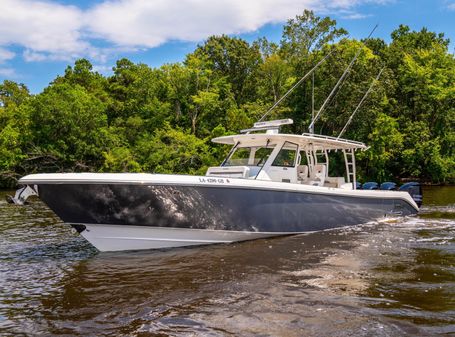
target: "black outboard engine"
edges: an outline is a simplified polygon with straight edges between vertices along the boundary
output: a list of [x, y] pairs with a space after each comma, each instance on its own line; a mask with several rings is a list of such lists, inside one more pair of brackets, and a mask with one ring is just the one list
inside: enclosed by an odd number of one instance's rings
[[423, 198], [423, 194], [421, 185], [417, 182], [408, 182], [399, 187], [399, 191], [407, 191], [411, 196], [419, 207], [421, 207]]
[[356, 189], [361, 189], [362, 188], [362, 184], [360, 182], [356, 182]]
[[380, 190], [396, 190], [397, 188], [397, 187], [396, 183], [392, 182], [385, 182], [380, 185]]
[[363, 184], [362, 189], [367, 190], [377, 190], [378, 188], [378, 183], [376, 182], [367, 182]]

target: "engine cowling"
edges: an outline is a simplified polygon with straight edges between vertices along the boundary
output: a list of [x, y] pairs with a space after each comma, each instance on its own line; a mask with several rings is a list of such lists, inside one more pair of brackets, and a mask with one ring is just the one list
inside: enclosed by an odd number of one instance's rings
[[423, 198], [423, 193], [421, 184], [417, 182], [408, 182], [399, 187], [399, 191], [407, 191], [411, 196], [419, 207], [421, 207]]

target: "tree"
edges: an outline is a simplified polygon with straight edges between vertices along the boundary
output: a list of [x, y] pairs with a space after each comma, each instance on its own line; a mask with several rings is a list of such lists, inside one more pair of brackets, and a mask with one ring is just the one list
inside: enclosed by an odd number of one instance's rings
[[195, 55], [189, 55], [184, 64], [179, 64], [167, 65], [162, 68], [167, 73], [169, 86], [169, 96], [173, 103], [176, 124], [184, 128], [190, 128], [192, 133], [202, 137], [210, 134], [211, 130], [223, 121], [227, 111], [233, 104], [233, 98], [230, 90], [230, 86], [224, 77], [217, 77], [211, 69], [207, 65], [206, 60]]
[[403, 143], [403, 136], [398, 130], [398, 124], [395, 119], [385, 114], [379, 114], [375, 121], [374, 127], [368, 138], [368, 144], [370, 145], [370, 149], [358, 155], [361, 166], [363, 170], [364, 178], [373, 179], [380, 182], [391, 180], [394, 176], [390, 173], [395, 171], [394, 164], [398, 157], [399, 159]]
[[97, 98], [90, 94], [81, 85], [70, 85], [66, 83], [52, 85], [44, 90], [44, 92], [34, 97], [25, 108], [27, 112], [31, 137], [26, 147], [27, 157], [25, 164], [27, 171], [39, 171], [92, 170], [100, 166], [102, 162], [102, 152], [109, 144], [109, 135], [107, 129], [107, 119], [105, 113], [105, 105]]
[[295, 64], [306, 58], [310, 53], [319, 50], [325, 45], [343, 36], [347, 35], [347, 31], [342, 28], [336, 28], [336, 21], [331, 19], [328, 17], [322, 18], [315, 16], [313, 11], [305, 10], [302, 15], [298, 15], [293, 19], [288, 20], [283, 29], [283, 36], [281, 42], [282, 51], [288, 59], [292, 59]]
[[123, 146], [119, 146], [110, 148], [106, 151], [103, 152], [104, 162], [102, 167], [102, 171], [109, 172], [141, 172], [142, 170], [141, 166], [136, 160], [135, 156], [132, 152], [130, 148]]
[[146, 135], [139, 141], [136, 150], [140, 163], [145, 171], [159, 173], [175, 173], [204, 174], [208, 166], [212, 164], [213, 158], [209, 148], [204, 141], [191, 134], [185, 132], [178, 128], [173, 128], [167, 123], [164, 128], [159, 130], [155, 130], [155, 134]]
[[277, 44], [269, 42], [266, 38], [261, 38], [254, 43], [260, 48], [262, 58], [262, 62], [259, 67], [257, 75], [258, 81], [257, 85], [258, 87], [258, 96], [266, 100], [271, 98], [273, 103], [277, 101], [291, 86], [296, 79], [292, 75], [292, 68], [288, 61], [281, 55], [279, 47]]
[[26, 157], [23, 151], [23, 145], [28, 133], [27, 125], [28, 121], [22, 113], [20, 106], [32, 98], [27, 88], [24, 84], [18, 84], [12, 81], [5, 80], [0, 86], [0, 187], [9, 187], [14, 186], [20, 174], [17, 167]]
[[412, 31], [406, 26], [400, 26], [392, 35], [393, 40], [386, 54], [386, 61], [393, 73], [396, 84], [389, 89], [393, 92], [395, 100], [390, 113], [399, 120], [400, 130], [404, 134], [405, 146], [403, 153], [403, 174], [418, 176], [422, 179], [436, 182], [453, 181], [455, 176], [455, 169], [453, 163], [455, 154], [454, 150], [455, 96], [455, 59], [447, 50], [449, 40], [445, 39], [443, 34], [437, 34], [424, 29], [420, 31]]
[[120, 59], [114, 69], [114, 75], [108, 79], [108, 92], [111, 96], [111, 100], [107, 108], [108, 122], [110, 126], [116, 130], [128, 145], [132, 147], [140, 136], [162, 126], [166, 120], [173, 119], [170, 113], [171, 109], [171, 104], [169, 101], [169, 85], [166, 77], [166, 73], [161, 69], [153, 69], [144, 64], [135, 64], [126, 59]]
[[235, 100], [239, 106], [255, 96], [255, 86], [252, 80], [261, 62], [261, 58], [258, 46], [254, 45], [250, 46], [246, 41], [239, 38], [234, 38], [224, 35], [220, 36], [211, 36], [202, 46], [198, 46], [194, 53], [196, 57], [207, 60], [209, 68], [215, 72], [218, 77], [226, 77], [228, 81], [231, 85]]
[[12, 109], [19, 106], [31, 96], [27, 87], [23, 83], [19, 84], [15, 82], [9, 80], [5, 80], [0, 86], [0, 108], [7, 109]]
[[[280, 47], [280, 56], [290, 64], [292, 68], [292, 77], [298, 80], [308, 72], [321, 59], [330, 52], [329, 43], [331, 43], [347, 34], [343, 28], [337, 28], [336, 21], [328, 17], [322, 18], [316, 15], [311, 11], [305, 10], [302, 15], [298, 15], [293, 19], [288, 20], [284, 27]], [[311, 112], [311, 100], [312, 92], [311, 81], [307, 81], [300, 86], [298, 90], [298, 95], [294, 94], [287, 100], [287, 104], [292, 112], [290, 116], [295, 120], [294, 131], [306, 131], [310, 122]], [[320, 81], [318, 77], [319, 69], [315, 74], [315, 86], [317, 89], [317, 93], [329, 93], [325, 90], [321, 90], [321, 85], [327, 86], [328, 85], [333, 86], [335, 82], [331, 83], [323, 77]], [[333, 73], [331, 78], [338, 75], [339, 71]], [[326, 61], [330, 62], [334, 60], [333, 57]]]

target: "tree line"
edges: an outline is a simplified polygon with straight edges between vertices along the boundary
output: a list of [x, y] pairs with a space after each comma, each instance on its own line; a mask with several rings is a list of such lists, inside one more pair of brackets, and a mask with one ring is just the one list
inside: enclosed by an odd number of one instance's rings
[[448, 50], [449, 42], [443, 35], [426, 30], [414, 31], [402, 24], [391, 35], [391, 43], [377, 38], [358, 40], [350, 38], [347, 31], [338, 27], [335, 20], [319, 17], [309, 10], [284, 24], [281, 41], [277, 43], [262, 38], [250, 43], [240, 38], [223, 35], [210, 37], [179, 63], [166, 64], [157, 68], [123, 59], [117, 61], [111, 76], [104, 76], [95, 71], [88, 60], [80, 59], [58, 76], [40, 94], [32, 95], [24, 84], [6, 80], [0, 86], [0, 187], [13, 187], [21, 175], [40, 172], [146, 172], [203, 174], [208, 166], [218, 165], [229, 149], [211, 143], [210, 138], [233, 133], [249, 127], [308, 71], [327, 54], [331, 53], [327, 60], [270, 115], [269, 119], [292, 118], [295, 122], [284, 131], [295, 133], [307, 132], [313, 109], [318, 110], [354, 56], [358, 53], [358, 58], [315, 126], [315, 133], [337, 136], [381, 68], [381, 77], [356, 115], [343, 137], [368, 143], [370, 149], [358, 154], [358, 174], [361, 181], [372, 180], [381, 181], [411, 178], [433, 183], [453, 183], [455, 179], [455, 127], [455, 58]]

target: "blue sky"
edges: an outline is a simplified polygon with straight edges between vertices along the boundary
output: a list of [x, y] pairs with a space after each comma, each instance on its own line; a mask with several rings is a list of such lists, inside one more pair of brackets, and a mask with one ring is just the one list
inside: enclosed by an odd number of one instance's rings
[[426, 27], [431, 31], [444, 33], [451, 41], [450, 52], [454, 53], [455, 39], [455, 0], [240, 0], [100, 0], [96, 1], [54, 0], [0, 0], [0, 82], [7, 79], [26, 84], [33, 93], [39, 93], [58, 75], [77, 58], [84, 57], [90, 60], [97, 71], [109, 76], [116, 60], [123, 57], [155, 67], [168, 63], [182, 61], [187, 53], [192, 51], [210, 35], [219, 34], [237, 35], [251, 42], [262, 35], [273, 41], [279, 41], [284, 21], [311, 8], [320, 16], [329, 16], [337, 20], [339, 26], [347, 29], [352, 37], [360, 39], [368, 35], [375, 24], [380, 23], [373, 36], [390, 41], [390, 33], [401, 24], [405, 24], [416, 30]]

